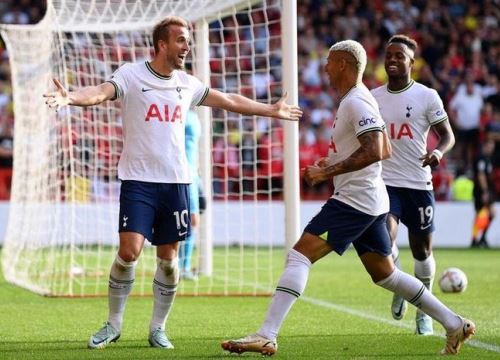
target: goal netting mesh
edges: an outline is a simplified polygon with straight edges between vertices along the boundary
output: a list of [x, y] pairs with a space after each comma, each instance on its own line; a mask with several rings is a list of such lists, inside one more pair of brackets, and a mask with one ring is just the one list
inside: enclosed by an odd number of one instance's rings
[[[41, 95], [53, 87], [51, 78], [58, 78], [69, 90], [103, 83], [123, 63], [149, 60], [153, 53], [151, 31], [154, 24], [170, 13], [181, 16], [191, 21], [193, 40], [190, 67], [196, 76], [201, 63], [209, 67], [207, 85], [225, 92], [236, 92], [262, 102], [273, 102], [282, 94], [282, 60], [281, 1], [201, 0], [49, 0], [47, 14], [41, 23], [31, 26], [2, 26], [1, 32], [10, 56], [15, 108], [14, 174], [8, 226], [2, 252], [3, 274], [8, 281], [41, 294], [53, 296], [99, 296], [107, 293], [108, 274], [117, 249], [118, 235], [119, 181], [117, 177], [117, 165], [122, 145], [120, 102], [108, 102], [89, 108], [65, 107], [57, 113], [47, 108]], [[199, 280], [180, 282], [180, 294], [258, 294], [271, 292], [283, 265], [284, 221], [282, 196], [283, 182], [283, 129], [280, 121], [254, 116], [243, 116], [214, 109], [200, 112], [200, 121], [210, 129], [203, 141], [211, 155], [201, 168], [210, 200], [207, 212], [210, 221], [203, 222], [193, 260], [195, 269], [199, 270]], [[137, 269], [133, 295], [149, 295], [156, 265], [154, 248], [146, 244]], [[197, 55], [208, 52], [208, 58], [200, 60]]]

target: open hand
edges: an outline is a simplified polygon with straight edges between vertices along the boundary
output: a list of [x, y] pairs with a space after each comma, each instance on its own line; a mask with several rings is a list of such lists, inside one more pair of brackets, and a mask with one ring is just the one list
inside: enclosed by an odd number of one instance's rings
[[283, 96], [274, 104], [275, 113], [274, 117], [288, 120], [297, 121], [299, 120], [303, 113], [301, 109], [297, 106], [287, 104], [286, 101], [288, 98], [288, 94], [286, 91]]
[[54, 84], [55, 84], [57, 89], [56, 91], [43, 94], [43, 98], [44, 97], [48, 99], [44, 102], [51, 108], [55, 108], [57, 112], [62, 106], [68, 105], [70, 101], [69, 97], [68, 92], [60, 82], [59, 80], [53, 79]]

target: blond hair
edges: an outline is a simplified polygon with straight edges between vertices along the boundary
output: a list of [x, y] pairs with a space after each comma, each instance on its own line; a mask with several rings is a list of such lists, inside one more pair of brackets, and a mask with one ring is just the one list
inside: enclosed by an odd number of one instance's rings
[[330, 52], [335, 51], [343, 51], [348, 53], [352, 55], [356, 62], [356, 66], [358, 73], [358, 78], [362, 78], [364, 72], [366, 67], [367, 61], [367, 55], [365, 50], [363, 46], [359, 42], [352, 40], [346, 40], [335, 43], [330, 49]]

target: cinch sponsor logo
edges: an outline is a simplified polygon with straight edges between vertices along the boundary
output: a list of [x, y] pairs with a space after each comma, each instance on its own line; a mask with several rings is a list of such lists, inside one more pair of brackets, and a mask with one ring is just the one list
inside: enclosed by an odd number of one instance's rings
[[441, 110], [436, 111], [436, 116], [440, 116], [443, 115], [444, 111], [440, 109]]
[[359, 126], [363, 126], [373, 124], [377, 123], [374, 117], [370, 118], [361, 117], [363, 118], [358, 122]]
[[180, 105], [176, 105], [172, 113], [171, 113], [168, 105], [163, 105], [163, 111], [160, 111], [160, 107], [156, 104], [151, 104], [147, 113], [145, 117], [145, 121], [147, 122], [151, 120], [157, 120], [160, 122], [173, 122], [178, 121], [182, 122], [182, 109]]

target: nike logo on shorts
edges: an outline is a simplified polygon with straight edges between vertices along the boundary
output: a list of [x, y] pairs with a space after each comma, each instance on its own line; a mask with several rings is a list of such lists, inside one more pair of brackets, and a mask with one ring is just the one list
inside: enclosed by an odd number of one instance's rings
[[179, 237], [180, 236], [183, 236], [187, 234], [187, 231], [183, 231], [185, 232], [178, 232]]
[[148, 91], [155, 90], [151, 88], [147, 89], [143, 88], [142, 89], [141, 88], [142, 92], [146, 92]]
[[421, 225], [420, 229], [423, 230], [424, 230], [430, 227], [432, 225], [430, 224], [429, 224], [425, 226], [423, 225]]

